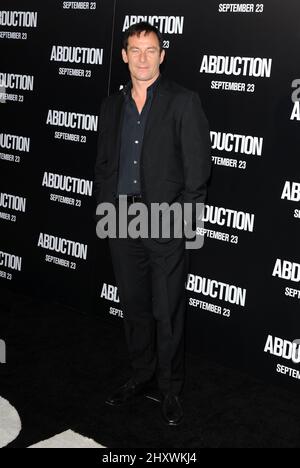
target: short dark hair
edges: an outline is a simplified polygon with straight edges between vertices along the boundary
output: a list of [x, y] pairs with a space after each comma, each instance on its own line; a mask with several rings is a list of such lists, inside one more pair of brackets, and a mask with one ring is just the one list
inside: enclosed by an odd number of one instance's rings
[[127, 50], [129, 37], [135, 36], [136, 34], [139, 38], [142, 32], [145, 32], [146, 35], [152, 32], [157, 36], [159, 43], [160, 49], [162, 52], [163, 48], [163, 37], [161, 33], [158, 28], [157, 28], [148, 22], [144, 21], [132, 25], [124, 32], [123, 39], [123, 47], [126, 51]]

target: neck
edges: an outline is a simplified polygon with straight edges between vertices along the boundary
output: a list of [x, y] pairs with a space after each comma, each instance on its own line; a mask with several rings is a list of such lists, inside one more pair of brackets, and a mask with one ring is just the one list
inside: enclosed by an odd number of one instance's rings
[[147, 93], [147, 88], [153, 84], [159, 76], [161, 74], [158, 72], [152, 79], [148, 81], [144, 81], [138, 80], [131, 76], [132, 84], [132, 94], [136, 96], [145, 96]]

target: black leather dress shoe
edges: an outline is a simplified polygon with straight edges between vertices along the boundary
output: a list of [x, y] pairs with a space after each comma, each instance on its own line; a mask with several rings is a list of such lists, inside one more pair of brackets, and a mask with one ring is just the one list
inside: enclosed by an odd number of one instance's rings
[[138, 395], [142, 393], [146, 386], [147, 382], [140, 383], [136, 383], [132, 378], [130, 380], [110, 394], [105, 401], [107, 404], [115, 406], [116, 405], [120, 405], [124, 403]]
[[180, 400], [178, 396], [170, 393], [163, 395], [162, 405], [161, 408], [163, 420], [170, 426], [174, 426], [179, 425], [183, 418], [183, 409]]

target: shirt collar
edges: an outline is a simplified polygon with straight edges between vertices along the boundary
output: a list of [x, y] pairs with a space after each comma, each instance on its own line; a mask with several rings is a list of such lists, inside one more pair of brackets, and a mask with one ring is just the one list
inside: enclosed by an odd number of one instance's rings
[[[161, 78], [161, 74], [160, 73], [158, 77], [147, 89], [147, 97], [151, 96], [152, 97], [154, 93], [154, 92], [157, 87], [159, 83]], [[124, 96], [128, 97], [127, 98], [131, 96], [132, 82], [130, 79], [125, 86], [124, 85], [123, 92]]]

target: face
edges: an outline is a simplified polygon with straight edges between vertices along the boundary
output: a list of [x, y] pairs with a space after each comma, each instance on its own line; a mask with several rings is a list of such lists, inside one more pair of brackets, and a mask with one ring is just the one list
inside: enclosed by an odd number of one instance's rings
[[128, 64], [129, 70], [132, 78], [139, 81], [150, 81], [159, 75], [159, 65], [163, 62], [165, 54], [164, 50], [160, 51], [159, 41], [155, 33], [151, 32], [147, 34], [142, 31], [139, 37], [136, 35], [129, 37], [127, 51], [122, 48], [122, 55], [124, 62]]

